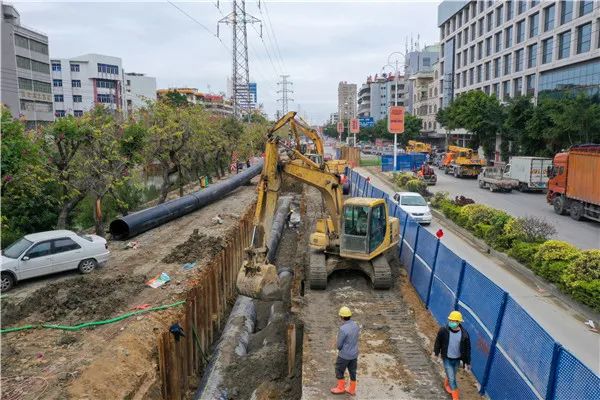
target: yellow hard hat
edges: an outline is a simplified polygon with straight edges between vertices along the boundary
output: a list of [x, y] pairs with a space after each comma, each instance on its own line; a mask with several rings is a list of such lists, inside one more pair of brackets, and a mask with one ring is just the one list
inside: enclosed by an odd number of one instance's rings
[[342, 317], [351, 317], [352, 313], [351, 311], [348, 307], [344, 306], [340, 308], [339, 312], [339, 316]]
[[453, 311], [449, 313], [448, 320], [454, 321], [463, 322], [462, 314], [458, 311]]

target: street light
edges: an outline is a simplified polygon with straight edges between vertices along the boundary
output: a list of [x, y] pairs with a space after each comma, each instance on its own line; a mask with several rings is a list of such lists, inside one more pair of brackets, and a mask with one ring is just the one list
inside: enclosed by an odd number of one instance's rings
[[[398, 78], [399, 72], [398, 65], [399, 59], [397, 56], [395, 59], [395, 66], [391, 64], [390, 60], [393, 55], [397, 54], [403, 57], [405, 57], [404, 53], [400, 52], [393, 52], [388, 55], [388, 60], [387, 58], [388, 63], [381, 70], [387, 66], [393, 67], [395, 70], [394, 78], [395, 84], [395, 98], [394, 105], [397, 106], [398, 104], [398, 85], [399, 87]], [[397, 167], [397, 134], [394, 134], [393, 171], [395, 171]], [[389, 110], [388, 113], [389, 114]]]

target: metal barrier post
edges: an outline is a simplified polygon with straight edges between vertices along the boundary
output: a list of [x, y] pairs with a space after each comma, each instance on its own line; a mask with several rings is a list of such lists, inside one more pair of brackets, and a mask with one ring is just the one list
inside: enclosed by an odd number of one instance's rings
[[549, 377], [546, 392], [546, 400], [555, 400], [555, 392], [557, 371], [557, 367], [560, 354], [563, 348], [558, 342], [554, 342], [553, 354], [549, 373]]
[[406, 213], [403, 225], [402, 232], [400, 239], [400, 248], [399, 255], [397, 256], [401, 257], [403, 246], [403, 240], [405, 233], [408, 217], [408, 213]]
[[490, 346], [490, 351], [487, 358], [482, 379], [481, 386], [479, 392], [482, 396], [485, 392], [485, 389], [487, 385], [489, 377], [489, 374], [496, 349], [498, 337], [500, 330], [501, 324], [505, 311], [508, 298], [508, 293], [503, 291], [503, 295], [498, 315], [495, 326], [495, 328]]
[[436, 245], [436, 246], [433, 263], [431, 267], [431, 273], [428, 285], [428, 288], [426, 300], [426, 308], [429, 309], [430, 298], [433, 280], [437, 263], [437, 258], [440, 245], [440, 239], [438, 239]]
[[455, 296], [455, 300], [453, 309], [456, 310], [457, 308], [460, 295], [462, 288], [462, 284], [464, 276], [464, 272], [466, 268], [466, 261], [462, 259], [460, 274], [459, 272], [459, 276], [457, 288]]
[[418, 245], [419, 233], [422, 228], [420, 227], [422, 226], [418, 226], [414, 245], [413, 250], [413, 254], [410, 271], [409, 276], [409, 280], [413, 278], [412, 277], [416, 256], [416, 250]]

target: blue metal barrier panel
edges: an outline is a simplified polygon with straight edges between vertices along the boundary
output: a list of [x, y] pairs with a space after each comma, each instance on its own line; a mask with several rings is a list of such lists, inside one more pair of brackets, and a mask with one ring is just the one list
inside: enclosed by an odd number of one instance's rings
[[459, 311], [462, 313], [464, 321], [462, 325], [470, 335], [471, 345], [472, 371], [479, 382], [481, 383], [483, 379], [486, 363], [490, 353], [491, 343], [491, 336], [476, 319], [469, 310], [459, 304]]
[[371, 195], [372, 198], [383, 198], [384, 196], [384, 192], [379, 189], [375, 187], [373, 187]]
[[401, 253], [400, 261], [408, 273], [410, 270], [411, 265], [413, 256], [413, 252], [408, 246], [404, 240], [402, 244], [403, 246]]
[[489, 331], [493, 333], [495, 329], [503, 298], [504, 291], [471, 265], [466, 262], [462, 287], [459, 300], [469, 306], [475, 313]]
[[409, 216], [405, 232], [405, 238], [408, 242], [410, 246], [414, 249], [415, 247], [417, 232], [419, 227], [419, 223]]
[[455, 300], [454, 294], [438, 277], [434, 276], [429, 301], [429, 308], [439, 325], [445, 325], [447, 322], [447, 318], [449, 314], [453, 309]]
[[554, 399], [596, 400], [600, 399], [600, 378], [596, 375], [572, 354], [563, 348], [560, 353], [557, 366]]
[[424, 228], [419, 226], [419, 239], [417, 245], [416, 251], [419, 256], [431, 267], [433, 267], [438, 239]]
[[550, 371], [555, 340], [517, 303], [509, 296], [501, 325], [497, 343], [507, 354], [529, 380], [540, 394], [545, 398]]
[[412, 274], [411, 281], [420, 298], [424, 303], [426, 301], [427, 295], [429, 288], [429, 279], [431, 275], [431, 269], [423, 262], [417, 257], [414, 261], [414, 265], [412, 268]]
[[450, 250], [442, 243], [440, 243], [437, 258], [435, 275], [441, 279], [450, 289], [453, 293], [457, 292], [461, 267], [463, 260]]
[[[523, 400], [539, 400], [534, 392], [525, 382], [509, 362], [500, 351], [496, 350], [492, 362], [486, 392], [491, 399], [498, 400], [503, 399], [510, 400], [514, 399]], [[576, 400], [570, 397], [564, 399], [569, 399]], [[535, 360], [530, 361], [535, 362]]]

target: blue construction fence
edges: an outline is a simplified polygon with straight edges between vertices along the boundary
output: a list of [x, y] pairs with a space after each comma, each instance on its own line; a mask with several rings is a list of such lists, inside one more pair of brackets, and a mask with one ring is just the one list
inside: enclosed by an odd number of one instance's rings
[[[426, 155], [422, 153], [405, 153], [401, 154], [397, 154], [396, 159], [396, 171], [412, 171], [420, 168], [422, 164], [426, 162]], [[382, 155], [381, 158], [382, 171], [393, 171], [393, 161], [394, 155]]]
[[385, 198], [391, 215], [399, 219], [401, 238], [399, 248], [399, 257], [414, 288], [425, 305], [439, 324], [444, 326], [450, 311], [457, 310], [462, 313], [464, 321], [463, 325], [470, 334], [472, 345], [472, 371], [481, 386], [480, 392], [494, 399], [600, 400], [600, 378], [552, 337], [506, 292], [471, 265], [446, 247], [440, 240], [422, 227], [383, 192], [352, 169], [348, 169], [347, 174], [351, 184], [351, 196], [357, 197]]

